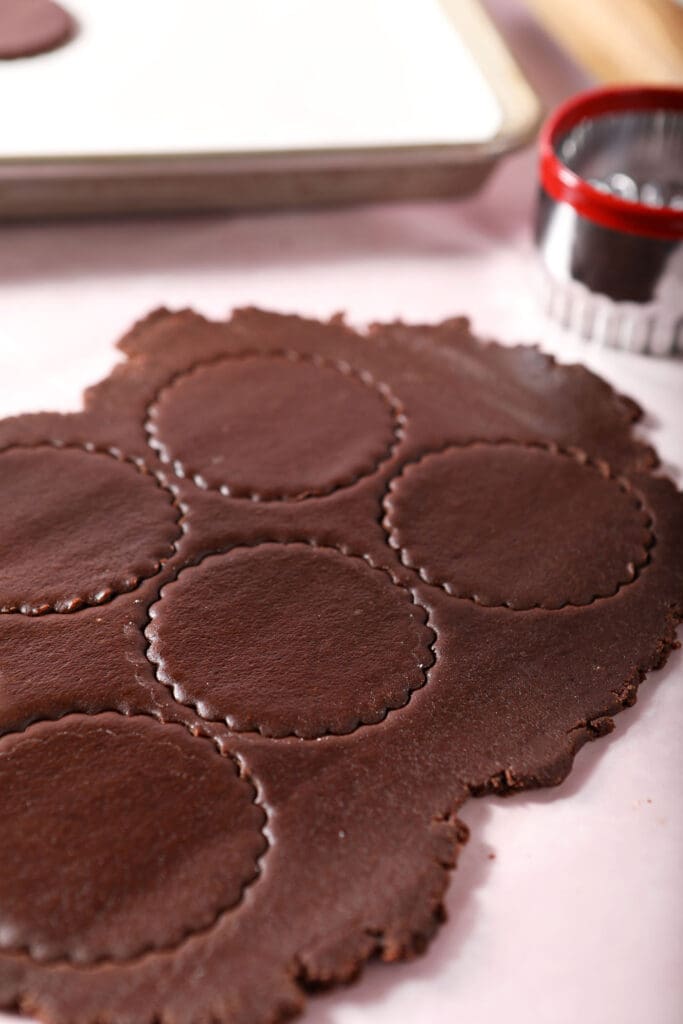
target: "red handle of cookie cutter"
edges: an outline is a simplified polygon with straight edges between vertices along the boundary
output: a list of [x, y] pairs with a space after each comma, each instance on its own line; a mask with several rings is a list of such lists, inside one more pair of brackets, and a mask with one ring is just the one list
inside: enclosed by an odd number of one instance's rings
[[557, 140], [585, 119], [622, 112], [668, 110], [683, 111], [683, 87], [620, 86], [595, 89], [577, 95], [560, 106], [545, 122], [540, 134], [540, 178], [543, 189], [556, 201], [568, 203], [582, 216], [602, 226], [618, 231], [677, 241], [683, 238], [683, 210], [654, 207], [624, 199], [598, 190], [565, 165], [556, 153]]

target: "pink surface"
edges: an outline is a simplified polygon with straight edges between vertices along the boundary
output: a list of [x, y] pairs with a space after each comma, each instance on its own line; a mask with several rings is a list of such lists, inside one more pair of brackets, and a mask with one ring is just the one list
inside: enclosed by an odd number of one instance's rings
[[[564, 360], [581, 360], [639, 401], [649, 413], [643, 428], [680, 484], [683, 465], [683, 363], [598, 350], [564, 337], [542, 319], [536, 299], [536, 268], [528, 232], [536, 177], [533, 155], [525, 154], [508, 161], [481, 196], [464, 203], [432, 203], [240, 218], [220, 217], [4, 228], [0, 241], [0, 414], [43, 408], [76, 409], [82, 388], [107, 373], [117, 357], [112, 342], [132, 321], [156, 305], [192, 305], [207, 315], [224, 316], [231, 307], [248, 303], [323, 316], [344, 308], [354, 323], [400, 316], [407, 320], [433, 320], [464, 311], [478, 332], [508, 341], [535, 340]], [[309, 1024], [497, 1024], [502, 1021], [530, 1024], [675, 1024], [683, 1018], [683, 989], [680, 973], [683, 950], [683, 804], [681, 800], [683, 709], [683, 658], [677, 654], [645, 684], [637, 707], [618, 716], [616, 733], [581, 751], [571, 778], [558, 791], [469, 802], [462, 815], [473, 831], [447, 898], [449, 919], [426, 957], [403, 967], [372, 966], [357, 987], [311, 1000]], [[523, 42], [534, 80], [550, 103], [582, 83], [509, 4], [498, 3], [517, 42]]]

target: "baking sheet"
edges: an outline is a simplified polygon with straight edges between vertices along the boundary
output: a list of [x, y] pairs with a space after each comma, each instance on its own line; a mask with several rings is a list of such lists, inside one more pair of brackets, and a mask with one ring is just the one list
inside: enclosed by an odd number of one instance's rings
[[[206, 0], [117, 0], [72, 0], [68, 5], [80, 25], [75, 40], [52, 53], [0, 65], [0, 214], [20, 215], [135, 209], [314, 202], [396, 194], [453, 194], [475, 187], [497, 157], [528, 139], [538, 120], [538, 102], [475, 0]], [[398, 168], [411, 168], [413, 173], [392, 181], [389, 175]]]
[[168, 0], [164, 3], [132, 0], [66, 0], [81, 27], [72, 43], [43, 57], [3, 63], [0, 67], [0, 94], [13, 96], [13, 102], [3, 106], [0, 136], [1, 157], [88, 156], [231, 151], [241, 152], [480, 142], [493, 138], [501, 128], [502, 112], [494, 92], [438, 0], [232, 0]]

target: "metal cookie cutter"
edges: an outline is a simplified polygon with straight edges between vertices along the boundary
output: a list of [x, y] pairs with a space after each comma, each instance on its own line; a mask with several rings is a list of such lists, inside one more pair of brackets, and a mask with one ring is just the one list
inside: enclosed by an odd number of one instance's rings
[[535, 235], [546, 271], [548, 314], [587, 339], [639, 352], [666, 354], [683, 351], [683, 88], [613, 87], [583, 93], [566, 102], [545, 122], [540, 141], [540, 191]]

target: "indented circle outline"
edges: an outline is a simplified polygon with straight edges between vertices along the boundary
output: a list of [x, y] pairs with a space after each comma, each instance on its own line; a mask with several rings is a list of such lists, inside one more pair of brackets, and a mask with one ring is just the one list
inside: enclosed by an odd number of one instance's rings
[[24, 957], [40, 967], [55, 967], [64, 966], [85, 972], [105, 965], [124, 966], [135, 964], [149, 955], [173, 955], [192, 939], [207, 935], [217, 926], [225, 915], [237, 909], [243, 901], [247, 890], [258, 881], [262, 873], [261, 865], [272, 844], [268, 837], [269, 817], [264, 804], [259, 797], [258, 780], [249, 772], [245, 772], [240, 758], [233, 753], [220, 747], [214, 738], [194, 732], [185, 723], [166, 721], [151, 713], [144, 712], [126, 713], [114, 707], [91, 714], [84, 712], [69, 712], [56, 718], [43, 718], [34, 720], [23, 729], [4, 733], [0, 737], [0, 753], [4, 740], [13, 737], [30, 737], [31, 731], [38, 726], [58, 727], [73, 720], [95, 720], [107, 715], [116, 715], [126, 722], [142, 719], [155, 723], [161, 730], [172, 729], [183, 729], [191, 738], [208, 743], [216, 756], [228, 762], [234, 768], [236, 781], [251, 790], [251, 803], [263, 814], [263, 821], [258, 830], [264, 841], [264, 850], [254, 860], [254, 871], [250, 878], [241, 885], [239, 898], [226, 906], [216, 908], [209, 923], [194, 929], [185, 929], [179, 940], [164, 946], [148, 945], [128, 957], [117, 957], [108, 954], [85, 962], [77, 961], [67, 955], [45, 959], [34, 957], [29, 946], [20, 946], [9, 948], [0, 947], [0, 960], [9, 957]]
[[40, 618], [52, 614], [60, 615], [73, 614], [94, 607], [100, 607], [110, 603], [118, 597], [134, 592], [145, 582], [157, 576], [172, 557], [177, 553], [178, 545], [184, 533], [184, 522], [186, 511], [171, 488], [140, 458], [127, 455], [115, 447], [99, 446], [91, 442], [64, 442], [49, 439], [28, 443], [10, 443], [0, 449], [0, 459], [6, 452], [48, 449], [59, 451], [80, 451], [90, 455], [99, 455], [112, 459], [119, 464], [132, 466], [141, 476], [149, 478], [169, 499], [169, 503], [176, 511], [175, 527], [178, 533], [169, 543], [171, 550], [167, 556], [155, 560], [157, 566], [151, 573], [137, 576], [133, 585], [129, 587], [108, 588], [102, 592], [100, 599], [80, 598], [76, 601], [72, 600], [68, 606], [57, 608], [54, 603], [37, 606], [28, 606], [24, 603], [18, 607], [8, 608], [0, 606], [0, 615], [20, 614], [30, 618]]
[[[148, 444], [163, 464], [169, 466], [176, 478], [190, 481], [201, 490], [220, 494], [235, 500], [244, 500], [262, 503], [292, 503], [328, 496], [375, 475], [394, 455], [404, 438], [406, 417], [402, 403], [385, 383], [376, 380], [370, 371], [357, 369], [347, 361], [325, 357], [315, 353], [304, 353], [291, 349], [245, 349], [240, 351], [225, 353], [195, 363], [177, 372], [159, 388], [146, 406], [144, 428]], [[232, 492], [229, 484], [210, 485], [204, 480], [200, 471], [196, 471], [174, 456], [159, 436], [156, 425], [157, 408], [161, 397], [184, 379], [205, 368], [247, 358], [281, 359], [308, 364], [320, 369], [333, 369], [344, 377], [356, 380], [376, 393], [384, 403], [391, 419], [393, 438], [382, 454], [369, 469], [352, 475], [326, 487], [317, 488], [297, 494], [280, 494], [264, 497], [254, 490]]]
[[[553, 442], [521, 441], [509, 438], [494, 439], [475, 439], [464, 442], [447, 442], [442, 446], [422, 452], [419, 456], [404, 463], [399, 470], [388, 482], [381, 500], [381, 523], [388, 544], [397, 554], [402, 565], [416, 573], [423, 583], [439, 588], [455, 600], [465, 600], [484, 608], [501, 608], [514, 613], [522, 613], [534, 610], [551, 613], [567, 608], [577, 608], [588, 607], [597, 602], [613, 598], [624, 588], [636, 582], [641, 572], [650, 564], [656, 537], [653, 529], [654, 517], [648, 506], [626, 477], [614, 474], [606, 461], [591, 457], [579, 447], [564, 447]], [[388, 504], [390, 497], [407, 470], [420, 464], [429, 457], [476, 447], [511, 447], [543, 451], [558, 457], [571, 459], [579, 465], [593, 470], [605, 479], [611, 481], [626, 495], [632, 499], [636, 509], [646, 517], [643, 525], [649, 536], [647, 544], [642, 548], [642, 558], [633, 563], [633, 575], [627, 580], [618, 581], [614, 590], [608, 594], [594, 595], [590, 600], [580, 603], [565, 601], [551, 608], [538, 602], [521, 608], [513, 607], [508, 603], [486, 603], [469, 593], [458, 593], [450, 581], [431, 576], [424, 567], [413, 563], [410, 559], [406, 548], [398, 542], [396, 528], [392, 523], [392, 511]]]
[[[349, 738], [361, 729], [379, 725], [394, 712], [401, 711], [410, 704], [413, 694], [423, 689], [428, 684], [430, 672], [436, 661], [435, 646], [438, 641], [438, 634], [428, 608], [416, 597], [412, 589], [395, 577], [388, 568], [375, 564], [369, 555], [357, 554], [344, 547], [303, 539], [287, 540], [261, 539], [252, 543], [240, 543], [206, 552], [196, 561], [182, 565], [170, 580], [164, 583], [156, 600], [148, 607], [147, 620], [141, 631], [146, 641], [145, 656], [153, 669], [157, 682], [166, 688], [176, 703], [192, 710], [203, 723], [224, 726], [232, 736], [257, 736], [266, 741], [275, 743], [294, 739], [304, 743], [317, 742], [328, 737]], [[201, 713], [198, 706], [202, 701], [181, 699], [176, 693], [177, 684], [162, 678], [160, 661], [152, 651], [156, 641], [149, 639], [148, 630], [153, 620], [152, 610], [163, 602], [165, 589], [173, 585], [186, 570], [196, 568], [209, 558], [257, 549], [266, 545], [275, 545], [279, 547], [298, 547], [324, 551], [332, 551], [345, 557], [362, 562], [370, 569], [386, 576], [390, 583], [406, 593], [412, 605], [424, 614], [424, 627], [433, 637], [425, 647], [429, 654], [429, 663], [419, 667], [422, 678], [421, 683], [410, 688], [405, 702], [397, 707], [386, 708], [383, 717], [376, 721], [366, 722], [359, 720], [352, 729], [344, 732], [335, 732], [328, 730], [311, 737], [300, 737], [294, 732], [273, 736], [265, 734], [258, 728], [250, 729], [238, 729], [231, 725], [226, 718], [209, 718]]]

